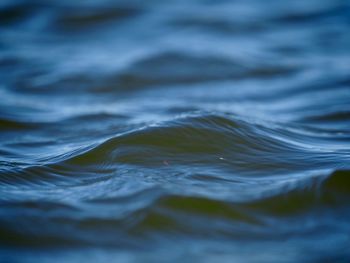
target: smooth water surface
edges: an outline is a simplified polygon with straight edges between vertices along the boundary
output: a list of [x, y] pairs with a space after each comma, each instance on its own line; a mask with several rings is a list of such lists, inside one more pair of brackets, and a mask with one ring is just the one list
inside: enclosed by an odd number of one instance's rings
[[168, 0], [126, 1], [49, 0], [1, 0], [0, 8], [0, 262], [305, 262], [350, 262], [350, 2], [345, 0]]

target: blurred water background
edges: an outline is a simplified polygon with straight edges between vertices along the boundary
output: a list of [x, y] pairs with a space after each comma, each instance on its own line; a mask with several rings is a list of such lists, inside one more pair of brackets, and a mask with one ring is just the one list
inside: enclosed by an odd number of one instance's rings
[[77, 0], [1, 0], [0, 9], [0, 262], [350, 262], [350, 2], [346, 0], [151, 0], [99, 1]]

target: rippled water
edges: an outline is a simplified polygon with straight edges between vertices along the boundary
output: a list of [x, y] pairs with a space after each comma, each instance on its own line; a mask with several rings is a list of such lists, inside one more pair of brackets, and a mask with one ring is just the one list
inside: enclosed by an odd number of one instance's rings
[[350, 262], [350, 2], [345, 0], [254, 0], [218, 1], [204, 0], [46, 1], [2, 0], [0, 7], [0, 262]]

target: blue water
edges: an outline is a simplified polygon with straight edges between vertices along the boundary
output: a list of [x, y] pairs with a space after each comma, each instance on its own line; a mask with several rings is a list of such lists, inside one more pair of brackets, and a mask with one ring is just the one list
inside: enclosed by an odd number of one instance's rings
[[350, 2], [345, 0], [234, 0], [158, 0], [136, 1], [1, 0], [0, 9], [0, 262], [300, 262], [350, 262]]

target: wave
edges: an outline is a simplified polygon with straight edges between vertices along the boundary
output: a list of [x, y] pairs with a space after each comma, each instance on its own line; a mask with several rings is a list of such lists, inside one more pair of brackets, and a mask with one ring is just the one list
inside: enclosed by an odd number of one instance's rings
[[[318, 227], [314, 224], [299, 224], [303, 220], [309, 220], [309, 214], [314, 212], [325, 215], [329, 209], [336, 211], [348, 206], [350, 195], [350, 170], [338, 170], [328, 175], [303, 178], [298, 182], [277, 187], [275, 192], [269, 191], [267, 195], [263, 195], [243, 201], [233, 201], [223, 200], [197, 195], [190, 195], [170, 190], [166, 191], [159, 188], [150, 188], [146, 190], [141, 190], [123, 197], [102, 197], [85, 200], [83, 212], [80, 208], [82, 204], [67, 203], [60, 201], [1, 201], [2, 208], [13, 207], [1, 219], [1, 242], [5, 245], [38, 246], [42, 247], [44, 239], [46, 247], [68, 244], [73, 247], [90, 246], [136, 246], [145, 239], [153, 239], [159, 243], [158, 237], [172, 233], [176, 235], [208, 237], [216, 236], [237, 239], [261, 239], [268, 240], [281, 236], [285, 236], [291, 233], [312, 231]], [[41, 217], [42, 224], [47, 226], [32, 225], [28, 227], [29, 222], [20, 220], [21, 214], [25, 214], [30, 211], [32, 220], [38, 221]], [[19, 232], [11, 222], [11, 217], [17, 218], [17, 223], [27, 226], [27, 230]], [[296, 221], [287, 227], [282, 227], [281, 222], [287, 218], [291, 218]], [[29, 235], [30, 230], [36, 232], [41, 228], [40, 234], [33, 236]], [[96, 238], [95, 232], [106, 233], [102, 238]], [[329, 218], [327, 216], [318, 220], [326, 223]], [[208, 224], [214, 220], [216, 224], [208, 228]], [[74, 236], [66, 234], [71, 231], [76, 232]], [[98, 214], [94, 212], [98, 206], [100, 210]], [[194, 226], [193, 221], [197, 222]]]
[[349, 159], [344, 153], [349, 152], [348, 147], [340, 146], [337, 153], [333, 147], [330, 151], [327, 142], [327, 138], [318, 137], [299, 130], [298, 133], [279, 124], [244, 120], [236, 116], [197, 113], [166, 122], [163, 122], [142, 128], [121, 133], [96, 146], [90, 147], [57, 157], [53, 157], [52, 160], [61, 159], [57, 162], [48, 160], [42, 165], [1, 172], [1, 183], [13, 185], [23, 182], [32, 183], [59, 183], [64, 179], [62, 183], [98, 178], [107, 174], [117, 176], [119, 170], [128, 169], [154, 168], [169, 169], [184, 166], [196, 167], [196, 169], [218, 169], [224, 174], [234, 173], [245, 176], [259, 176], [293, 172], [342, 166]]

